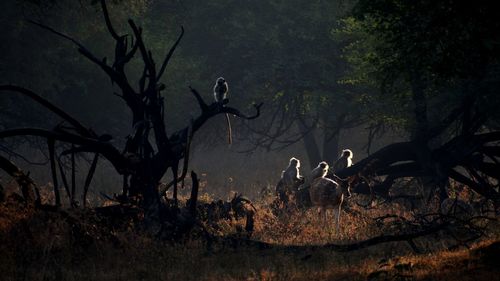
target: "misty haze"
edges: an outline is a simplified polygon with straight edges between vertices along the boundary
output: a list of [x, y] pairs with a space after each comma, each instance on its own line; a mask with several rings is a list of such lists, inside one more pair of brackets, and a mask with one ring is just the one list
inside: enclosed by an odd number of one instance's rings
[[500, 93], [500, 20], [494, 5], [490, 2], [379, 0], [291, 1], [209, 0], [6, 0], [1, 2], [0, 87], [0, 272], [1, 280], [491, 280], [498, 276], [500, 252]]

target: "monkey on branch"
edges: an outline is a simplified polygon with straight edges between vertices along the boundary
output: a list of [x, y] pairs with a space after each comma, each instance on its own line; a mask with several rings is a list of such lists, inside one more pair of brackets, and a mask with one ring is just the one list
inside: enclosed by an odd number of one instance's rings
[[[124, 197], [137, 195], [138, 203], [145, 211], [145, 219], [160, 221], [160, 209], [167, 207], [161, 204], [160, 198], [170, 186], [174, 186], [174, 200], [176, 201], [177, 183], [186, 176], [190, 143], [194, 134], [210, 119], [219, 114], [232, 115], [249, 120], [259, 117], [262, 104], [254, 105], [257, 113], [249, 116], [242, 113], [237, 109], [227, 106], [227, 83], [222, 79], [214, 102], [208, 105], [195, 89], [190, 88], [202, 112], [184, 128], [168, 135], [164, 117], [164, 98], [162, 92], [167, 88], [160, 81], [176, 48], [184, 35], [184, 27], [160, 64], [156, 63], [151, 51], [147, 47], [142, 36], [142, 28], [137, 26], [133, 20], [128, 21], [131, 31], [131, 35], [121, 35], [114, 29], [105, 0], [100, 0], [105, 22], [108, 31], [115, 42], [114, 58], [110, 63], [106, 58], [100, 59], [82, 44], [71, 37], [41, 23], [30, 21], [34, 24], [73, 43], [82, 55], [101, 69], [119, 89], [118, 96], [124, 101], [132, 113], [131, 124], [132, 131], [124, 148], [118, 148], [111, 142], [112, 136], [98, 134], [61, 109], [30, 90], [21, 87], [9, 85], [0, 85], [0, 92], [13, 92], [27, 97], [41, 105], [64, 120], [64, 126], [57, 126], [52, 130], [33, 128], [23, 128], [0, 131], [0, 139], [21, 136], [44, 137], [47, 141], [57, 207], [61, 204], [58, 182], [61, 177], [65, 185], [64, 168], [57, 170], [61, 156], [82, 153], [93, 153], [95, 157], [85, 183], [87, 189], [96, 168], [98, 156], [108, 160], [123, 178]], [[144, 65], [138, 83], [132, 82], [125, 70], [126, 66], [137, 54]], [[170, 168], [173, 178], [172, 182], [160, 188], [159, 182]], [[60, 144], [71, 144], [73, 148], [62, 151]], [[178, 175], [179, 163], [183, 159], [183, 173]]]
[[[214, 88], [214, 98], [217, 103], [222, 107], [228, 102], [228, 97], [227, 99], [228, 91], [229, 89], [228, 84], [224, 78], [223, 77], [219, 77], [216, 81]], [[231, 145], [232, 143], [232, 130], [230, 121], [229, 114], [226, 113], [225, 116], [227, 124], [228, 130], [228, 144]]]

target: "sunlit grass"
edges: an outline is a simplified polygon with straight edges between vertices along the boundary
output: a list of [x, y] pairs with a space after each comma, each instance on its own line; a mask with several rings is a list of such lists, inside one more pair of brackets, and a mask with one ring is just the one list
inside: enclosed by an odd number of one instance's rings
[[[487, 266], [474, 249], [488, 246], [499, 239], [498, 226], [489, 233], [489, 237], [474, 245], [471, 250], [462, 248], [452, 251], [447, 250], [448, 242], [434, 237], [425, 237], [414, 241], [424, 254], [415, 254], [406, 242], [387, 243], [366, 249], [344, 253], [339, 253], [323, 249], [299, 251], [291, 251], [280, 249], [260, 250], [245, 246], [213, 245], [209, 247], [198, 238], [189, 239], [180, 244], [161, 241], [139, 230], [128, 227], [110, 228], [101, 226], [104, 222], [99, 219], [92, 210], [67, 210], [69, 218], [56, 212], [28, 211], [13, 200], [0, 204], [0, 268], [3, 280], [16, 280], [24, 278], [31, 280], [368, 280], [378, 280], [404, 278], [416, 280], [489, 280], [495, 269]], [[257, 209], [255, 228], [252, 239], [283, 245], [320, 245], [328, 243], [352, 243], [392, 231], [374, 223], [374, 218], [389, 214], [394, 214], [411, 220], [415, 214], [399, 203], [374, 205], [367, 209], [354, 204], [367, 198], [353, 196], [348, 205], [349, 211], [342, 211], [340, 228], [337, 232], [331, 213], [326, 222], [321, 220], [314, 209], [304, 210], [287, 210], [278, 214], [270, 207], [273, 197], [264, 197], [254, 203]], [[214, 236], [236, 235], [245, 223], [245, 218], [237, 220], [233, 219], [220, 219], [217, 231], [207, 226]], [[200, 204], [212, 202], [216, 198], [203, 191], [200, 195]], [[183, 195], [180, 201], [181, 207], [189, 196]], [[429, 212], [438, 206], [427, 206]]]

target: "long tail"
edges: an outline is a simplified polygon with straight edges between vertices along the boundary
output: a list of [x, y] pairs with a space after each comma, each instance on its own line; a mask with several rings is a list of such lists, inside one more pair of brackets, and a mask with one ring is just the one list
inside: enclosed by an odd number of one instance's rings
[[232, 130], [230, 121], [229, 114], [225, 114], [226, 119], [227, 123], [228, 131], [228, 144], [232, 144]]

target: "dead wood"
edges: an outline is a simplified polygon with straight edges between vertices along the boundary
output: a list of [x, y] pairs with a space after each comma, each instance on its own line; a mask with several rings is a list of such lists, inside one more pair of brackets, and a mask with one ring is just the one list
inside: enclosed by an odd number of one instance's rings
[[40, 197], [36, 198], [34, 194], [39, 194], [38, 188], [35, 183], [31, 178], [28, 173], [25, 172], [19, 168], [13, 163], [6, 158], [0, 155], [0, 169], [4, 170], [8, 174], [14, 178], [18, 184], [26, 204], [26, 206], [33, 207], [35, 204], [40, 205]]
[[[61, 179], [71, 204], [76, 207], [76, 184], [75, 180], [76, 166], [75, 157], [77, 153], [92, 153], [94, 157], [83, 186], [83, 204], [86, 205], [86, 197], [99, 157], [109, 161], [124, 180], [121, 202], [135, 202], [145, 210], [145, 222], [160, 230], [161, 213], [168, 213], [161, 209], [170, 208], [161, 203], [160, 198], [170, 186], [174, 186], [174, 201], [177, 201], [177, 185], [187, 174], [191, 141], [197, 131], [210, 119], [219, 114], [231, 114], [239, 118], [250, 120], [258, 118], [262, 104], [254, 105], [256, 113], [249, 116], [226, 104], [223, 108], [217, 103], [207, 104], [202, 97], [195, 89], [190, 88], [201, 111], [200, 115], [190, 121], [189, 125], [178, 131], [169, 134], [165, 125], [164, 98], [162, 93], [166, 88], [160, 80], [184, 34], [183, 26], [178, 37], [169, 49], [158, 69], [153, 55], [143, 39], [142, 30], [131, 18], [128, 22], [132, 34], [121, 35], [114, 29], [105, 0], [100, 0], [106, 27], [115, 44], [114, 58], [110, 64], [106, 58], [100, 59], [79, 41], [42, 23], [29, 21], [35, 25], [57, 36], [73, 43], [80, 54], [100, 68], [121, 91], [117, 94], [126, 104], [132, 113], [131, 130], [124, 148], [117, 148], [110, 141], [113, 136], [99, 135], [79, 122], [68, 113], [31, 91], [21, 87], [9, 85], [0, 85], [0, 91], [8, 91], [23, 95], [40, 104], [63, 119], [68, 127], [61, 124], [51, 130], [35, 128], [19, 128], [0, 131], [0, 139], [22, 136], [40, 137], [47, 139], [51, 169], [57, 206], [61, 205], [59, 190], [59, 178]], [[143, 70], [138, 82], [138, 90], [134, 87], [125, 70], [126, 66], [136, 54], [143, 65]], [[66, 177], [66, 173], [61, 161], [61, 157], [70, 153], [71, 182]], [[170, 169], [174, 180], [163, 189], [159, 190], [159, 181]], [[71, 148], [58, 154], [57, 144], [69, 144]], [[183, 160], [182, 174], [178, 175], [179, 163]]]

